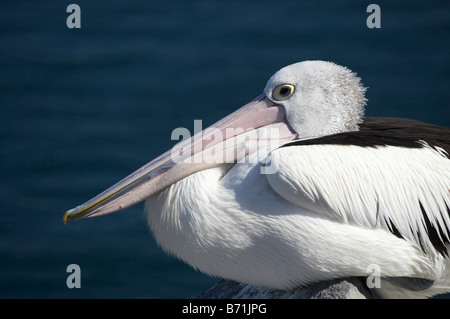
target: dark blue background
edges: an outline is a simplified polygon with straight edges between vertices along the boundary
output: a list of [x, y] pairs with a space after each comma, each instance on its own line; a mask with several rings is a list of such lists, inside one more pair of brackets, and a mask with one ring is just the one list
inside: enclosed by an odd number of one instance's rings
[[[301, 60], [318, 59], [333, 61], [356, 71], [368, 88], [367, 115], [408, 117], [450, 127], [449, 90], [449, 61], [450, 9], [448, 1], [377, 1], [381, 8], [381, 29], [368, 29], [366, 8], [372, 1], [188, 1], [167, 1], [121, 0], [95, 1], [1, 1], [0, 9], [0, 298], [183, 298], [196, 296], [218, 280], [195, 271], [158, 248], [144, 221], [141, 204], [120, 213], [64, 225], [61, 218], [66, 210], [82, 203], [172, 146], [170, 135], [173, 129], [183, 126], [193, 131], [193, 119], [202, 119], [206, 127], [261, 93], [268, 78], [281, 67]], [[66, 288], [66, 266], [73, 263], [81, 266], [82, 289]], [[73, 2], [81, 6], [81, 29], [68, 29], [66, 7]]]

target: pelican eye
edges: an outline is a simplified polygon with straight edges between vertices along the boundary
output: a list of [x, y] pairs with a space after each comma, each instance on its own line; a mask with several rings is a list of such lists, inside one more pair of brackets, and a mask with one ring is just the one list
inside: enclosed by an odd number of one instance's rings
[[278, 101], [282, 101], [287, 99], [291, 97], [293, 94], [295, 90], [295, 88], [293, 85], [289, 84], [283, 84], [278, 86], [273, 90], [272, 95], [273, 98]]

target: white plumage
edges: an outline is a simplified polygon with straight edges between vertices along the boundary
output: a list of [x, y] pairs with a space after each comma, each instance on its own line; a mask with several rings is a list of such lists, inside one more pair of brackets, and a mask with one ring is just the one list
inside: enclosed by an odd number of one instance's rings
[[[184, 151], [179, 161], [170, 158], [170, 150], [86, 203], [66, 213], [65, 220], [101, 215], [121, 209], [146, 199], [145, 211], [149, 226], [163, 249], [205, 273], [254, 285], [280, 289], [290, 289], [319, 281], [352, 276], [371, 276], [374, 264], [380, 269], [381, 285], [376, 291], [383, 297], [426, 297], [450, 291], [450, 277], [448, 252], [450, 240], [450, 160], [448, 156], [450, 141], [450, 129], [404, 120], [372, 120], [363, 118], [365, 89], [356, 75], [346, 68], [324, 61], [306, 61], [286, 67], [274, 74], [268, 82], [263, 95], [216, 124], [217, 133], [229, 128], [243, 128], [240, 133], [211, 141], [211, 128], [183, 144]], [[211, 161], [212, 147], [226, 153], [227, 162]], [[279, 136], [274, 137], [267, 133], [267, 128], [278, 128]], [[202, 157], [204, 162], [191, 161]], [[405, 280], [419, 284], [404, 284]], [[188, 152], [199, 147], [195, 153]]]
[[[383, 282], [377, 293], [385, 297], [421, 297], [445, 292], [449, 287], [438, 289], [441, 284], [448, 284], [448, 260], [435, 251], [426, 235], [419, 206], [410, 203], [421, 199], [431, 203], [435, 199], [429, 192], [436, 191], [438, 197], [443, 185], [450, 180], [447, 160], [432, 149], [412, 149], [402, 153], [400, 148], [386, 147], [367, 149], [361, 147], [312, 145], [304, 147], [285, 148], [275, 151], [282, 153], [274, 157], [280, 167], [277, 174], [260, 175], [260, 164], [237, 164], [223, 177], [224, 167], [206, 170], [186, 178], [147, 200], [146, 209], [149, 224], [159, 244], [165, 249], [205, 273], [257, 285], [281, 289], [288, 289], [318, 281], [351, 276], [369, 276], [372, 272], [370, 265], [379, 265], [382, 277], [403, 277], [424, 278], [436, 281], [434, 288], [415, 292], [396, 287], [383, 290], [389, 283]], [[394, 222], [406, 239], [397, 238], [389, 230], [387, 220]], [[430, 166], [421, 167], [420, 163], [425, 155], [432, 156]], [[426, 253], [421, 250], [417, 233], [426, 244]], [[427, 182], [431, 180], [434, 188], [427, 190]], [[449, 199], [442, 196], [441, 200], [450, 205]], [[448, 215], [440, 223], [449, 224]], [[299, 161], [305, 165], [294, 165], [293, 161]], [[386, 168], [393, 163], [399, 164]]]

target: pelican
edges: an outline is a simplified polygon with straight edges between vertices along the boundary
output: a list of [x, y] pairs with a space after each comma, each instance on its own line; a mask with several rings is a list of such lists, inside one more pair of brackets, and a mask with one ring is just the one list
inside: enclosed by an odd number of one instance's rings
[[373, 289], [382, 298], [425, 298], [450, 291], [449, 251], [450, 245], [450, 129], [409, 119], [364, 117], [365, 89], [359, 77], [347, 68], [327, 61], [304, 61], [281, 68], [268, 80], [262, 95], [201, 132], [183, 140], [172, 148], [89, 201], [64, 213], [64, 222], [113, 213], [145, 200], [145, 216], [157, 242], [163, 249], [203, 273], [257, 286], [286, 290], [336, 278], [378, 276], [380, 281]]

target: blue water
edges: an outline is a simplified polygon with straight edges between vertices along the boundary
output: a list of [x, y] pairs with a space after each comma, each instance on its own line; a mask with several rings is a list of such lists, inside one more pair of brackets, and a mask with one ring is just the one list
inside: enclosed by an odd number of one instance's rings
[[[408, 117], [450, 127], [449, 88], [450, 58], [450, 7], [447, 1], [377, 1], [381, 8], [381, 29], [368, 29], [366, 23], [368, 1], [221, 1], [154, 1], [134, 0], [74, 1], [1, 1], [0, 9], [0, 298], [183, 298], [196, 296], [217, 281], [190, 268], [161, 250], [146, 227], [141, 204], [119, 213], [64, 225], [61, 218], [66, 210], [82, 203], [172, 146], [170, 135], [174, 128], [183, 127], [193, 130], [193, 119], [201, 119], [208, 125], [260, 94], [269, 76], [284, 65], [307, 59], [330, 60], [356, 71], [368, 88], [368, 115]], [[66, 7], [75, 1], [81, 8], [81, 29], [68, 29]], [[66, 285], [68, 264], [78, 264], [81, 269], [81, 289], [69, 289]]]

